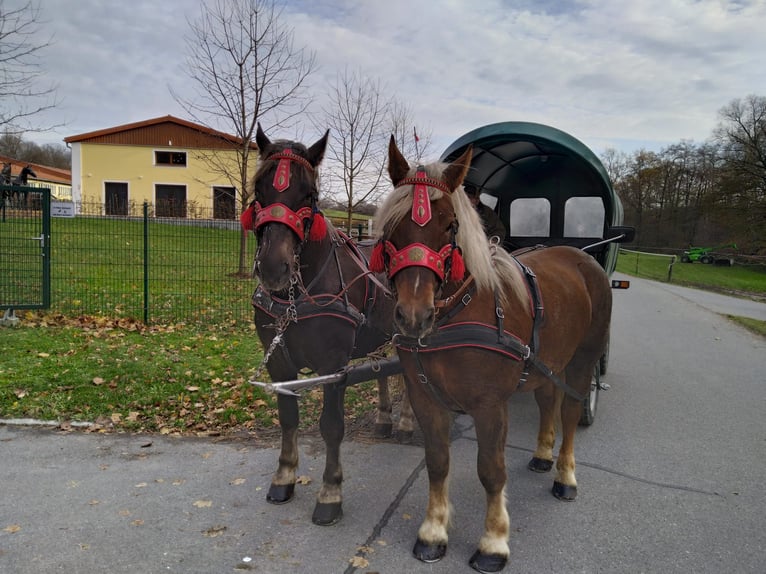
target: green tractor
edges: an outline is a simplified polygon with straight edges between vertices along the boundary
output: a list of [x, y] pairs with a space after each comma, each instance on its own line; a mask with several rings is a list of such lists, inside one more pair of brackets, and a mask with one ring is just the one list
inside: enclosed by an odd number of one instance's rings
[[[691, 247], [681, 255], [681, 262], [690, 263], [697, 261], [704, 264], [710, 264], [714, 263], [719, 259], [715, 256], [714, 252], [721, 249], [730, 248], [737, 249], [736, 244], [728, 244], [715, 247]], [[721, 260], [725, 260], [730, 264], [730, 258], [721, 258]]]

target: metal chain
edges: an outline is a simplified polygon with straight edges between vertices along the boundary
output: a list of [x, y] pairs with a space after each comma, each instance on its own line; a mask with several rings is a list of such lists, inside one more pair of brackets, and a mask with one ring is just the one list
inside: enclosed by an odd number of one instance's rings
[[[277, 346], [284, 346], [284, 334], [291, 323], [298, 323], [297, 308], [295, 304], [295, 287], [300, 280], [299, 272], [295, 271], [291, 274], [288, 292], [288, 306], [283, 316], [279, 317], [276, 322], [272, 325], [276, 329], [276, 333], [264, 355], [261, 363], [251, 377], [251, 381], [255, 381], [260, 377], [270, 358]], [[297, 260], [294, 269], [298, 269]]]

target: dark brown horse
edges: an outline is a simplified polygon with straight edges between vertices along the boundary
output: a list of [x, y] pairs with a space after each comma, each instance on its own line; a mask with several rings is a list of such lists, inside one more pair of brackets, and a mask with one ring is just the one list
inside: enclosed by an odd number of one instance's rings
[[606, 345], [611, 312], [611, 290], [606, 274], [592, 257], [570, 246], [532, 250], [515, 258], [486, 240], [480, 220], [460, 186], [471, 162], [471, 148], [451, 164], [410, 167], [392, 139], [389, 148], [389, 172], [394, 188], [375, 216], [380, 238], [371, 262], [371, 269], [386, 269], [397, 296], [394, 319], [399, 332], [394, 338], [406, 377], [408, 396], [424, 435], [429, 484], [429, 501], [414, 549], [415, 557], [427, 562], [439, 560], [446, 551], [450, 506], [448, 501], [449, 435], [453, 412], [472, 415], [478, 442], [478, 474], [487, 496], [485, 531], [469, 564], [479, 571], [494, 572], [503, 569], [508, 557], [509, 520], [505, 499], [506, 469], [504, 452], [508, 425], [508, 398], [516, 391], [533, 391], [541, 414], [537, 448], [528, 467], [541, 472], [552, 468], [555, 436], [555, 410], [560, 408], [563, 438], [557, 458], [553, 495], [569, 501], [576, 495], [574, 436], [582, 408], [582, 397], [590, 387], [593, 370]]
[[[318, 207], [317, 169], [324, 156], [329, 132], [309, 148], [299, 143], [282, 140], [271, 142], [258, 125], [256, 138], [261, 160], [254, 181], [255, 200], [242, 216], [243, 225], [256, 233], [258, 244], [254, 268], [260, 283], [253, 297], [257, 332], [266, 350], [264, 359], [273, 382], [296, 379], [300, 370], [307, 369], [321, 375], [331, 374], [346, 366], [352, 358], [364, 357], [391, 339], [393, 299], [381, 282], [368, 271], [366, 254], [324, 218]], [[320, 429], [326, 445], [326, 465], [312, 520], [317, 524], [327, 525], [336, 523], [342, 515], [340, 444], [344, 436], [344, 386], [327, 384], [324, 389]], [[288, 502], [294, 494], [298, 456], [297, 438], [299, 411], [296, 397], [280, 394], [277, 399], [282, 438], [278, 469], [273, 476], [266, 500], [276, 504]], [[386, 378], [380, 378], [376, 431], [382, 435], [391, 433], [391, 402]], [[398, 430], [405, 435], [412, 432], [413, 416], [405, 398]]]

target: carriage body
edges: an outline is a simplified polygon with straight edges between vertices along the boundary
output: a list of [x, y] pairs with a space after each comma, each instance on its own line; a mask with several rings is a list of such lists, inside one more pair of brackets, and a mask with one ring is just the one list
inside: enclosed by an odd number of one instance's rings
[[[587, 146], [567, 133], [546, 125], [528, 122], [501, 122], [474, 129], [459, 138], [442, 153], [441, 161], [449, 162], [460, 156], [469, 145], [473, 145], [473, 158], [465, 182], [475, 185], [482, 194], [482, 201], [494, 209], [505, 226], [507, 234], [502, 243], [509, 250], [539, 245], [566, 245], [587, 249], [610, 276], [614, 272], [619, 248], [618, 242], [632, 240], [633, 228], [623, 227], [623, 208], [603, 164]], [[620, 241], [602, 242], [620, 236]]]

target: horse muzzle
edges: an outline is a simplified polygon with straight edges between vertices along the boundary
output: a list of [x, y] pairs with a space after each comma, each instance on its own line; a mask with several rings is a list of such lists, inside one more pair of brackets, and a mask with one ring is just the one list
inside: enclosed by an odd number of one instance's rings
[[421, 306], [408, 305], [399, 303], [395, 306], [394, 313], [394, 322], [400, 332], [408, 337], [419, 338], [426, 336], [432, 331], [435, 321], [435, 308], [433, 305]]

